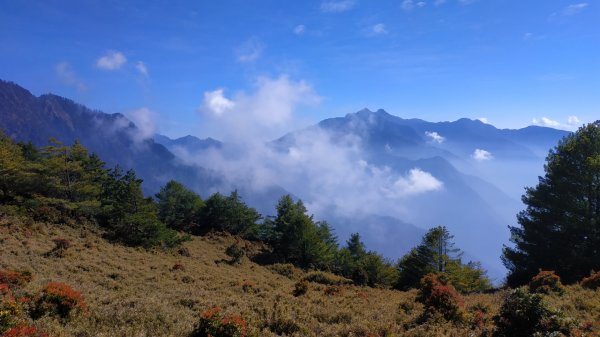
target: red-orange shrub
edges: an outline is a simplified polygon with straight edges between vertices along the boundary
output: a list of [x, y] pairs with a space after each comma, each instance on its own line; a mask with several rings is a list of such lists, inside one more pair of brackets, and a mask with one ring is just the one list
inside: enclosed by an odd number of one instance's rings
[[419, 292], [416, 299], [425, 305], [425, 316], [429, 316], [435, 312], [442, 314], [447, 320], [456, 320], [460, 318], [462, 312], [461, 309], [463, 305], [462, 299], [454, 287], [448, 281], [447, 277], [443, 274], [428, 274], [421, 279]]
[[584, 278], [581, 282], [581, 286], [585, 288], [591, 289], [595, 289], [600, 288], [600, 272], [595, 272], [597, 273], [593, 273], [588, 277]]
[[172, 271], [183, 270], [181, 271], [185, 270], [185, 269], [184, 265], [180, 263], [176, 263], [176, 265], [175, 263], [171, 269]]
[[328, 296], [335, 296], [341, 294], [342, 290], [342, 288], [338, 286], [332, 285], [334, 286], [329, 286], [324, 290], [324, 294]]
[[0, 271], [0, 284], [5, 284], [12, 288], [18, 288], [23, 287], [29, 283], [32, 279], [32, 275], [28, 272], [6, 271]]
[[36, 304], [35, 316], [41, 316], [47, 313], [59, 315], [62, 318], [66, 318], [70, 315], [72, 311], [86, 311], [86, 306], [83, 297], [80, 292], [75, 291], [68, 284], [57, 282], [49, 282], [37, 297]]
[[200, 314], [200, 319], [190, 337], [245, 337], [247, 333], [247, 323], [240, 315], [230, 315], [224, 316], [221, 314], [222, 310], [217, 307], [205, 311]]
[[39, 332], [35, 326], [17, 326], [19, 327], [14, 327], [8, 330], [1, 335], [3, 337], [48, 337], [48, 334], [46, 333]]
[[545, 271], [541, 270], [537, 275], [533, 277], [529, 284], [529, 288], [530, 292], [535, 293], [545, 293], [543, 294], [557, 293], [562, 294], [564, 291], [564, 287], [561, 282], [560, 277], [556, 275], [554, 271]]

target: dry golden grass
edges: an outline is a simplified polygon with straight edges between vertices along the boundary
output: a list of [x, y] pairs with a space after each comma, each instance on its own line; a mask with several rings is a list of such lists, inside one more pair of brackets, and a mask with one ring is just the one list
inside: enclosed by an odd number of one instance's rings
[[[239, 313], [248, 321], [252, 335], [265, 336], [291, 335], [297, 336], [480, 336], [492, 328], [491, 317], [497, 313], [505, 292], [465, 296], [465, 317], [462, 323], [453, 323], [438, 319], [422, 324], [416, 323], [423, 310], [422, 305], [415, 302], [416, 291], [405, 292], [349, 286], [326, 290], [330, 286], [311, 283], [307, 294], [296, 297], [292, 295], [296, 282], [305, 275], [298, 269], [286, 278], [271, 267], [258, 265], [245, 258], [241, 265], [230, 265], [224, 262], [228, 258], [223, 251], [237, 239], [230, 236], [195, 237], [184, 244], [191, 256], [181, 256], [176, 249], [151, 251], [111, 244], [89, 229], [33, 223], [25, 224], [20, 219], [0, 218], [0, 270], [29, 270], [35, 277], [25, 290], [35, 293], [50, 281], [66, 282], [82, 293], [90, 311], [65, 323], [50, 317], [44, 317], [34, 323], [42, 330], [49, 332], [51, 336], [185, 336], [191, 332], [200, 311], [219, 306], [227, 313]], [[571, 286], [562, 297], [548, 296], [549, 303], [580, 323], [600, 321], [600, 291], [585, 290], [578, 286]], [[67, 238], [72, 245], [61, 258], [46, 254], [52, 249], [56, 238]], [[474, 307], [482, 308], [486, 312], [479, 328], [476, 323]]]

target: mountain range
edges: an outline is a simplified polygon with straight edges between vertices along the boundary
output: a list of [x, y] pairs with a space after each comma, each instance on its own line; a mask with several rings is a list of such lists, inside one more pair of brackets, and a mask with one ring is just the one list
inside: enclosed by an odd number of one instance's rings
[[519, 199], [524, 187], [536, 184], [538, 175], [542, 175], [545, 154], [568, 132], [549, 128], [532, 126], [516, 130], [498, 128], [480, 121], [463, 118], [453, 122], [429, 122], [419, 119], [404, 119], [381, 110], [373, 111], [366, 109], [342, 117], [326, 119], [315, 125], [288, 133], [279, 138], [251, 149], [209, 138], [205, 139], [190, 136], [174, 139], [161, 135], [145, 138], [134, 124], [121, 114], [108, 114], [87, 108], [68, 99], [50, 94], [37, 97], [14, 83], [0, 81], [0, 129], [16, 141], [30, 141], [39, 146], [48, 145], [48, 138], [53, 137], [68, 145], [77, 140], [111, 165], [135, 170], [144, 181], [145, 193], [152, 195], [170, 179], [176, 179], [205, 197], [216, 191], [227, 193], [233, 188], [238, 189], [246, 201], [264, 214], [272, 214], [278, 197], [287, 192], [302, 199], [318, 219], [326, 219], [334, 228], [341, 241], [354, 232], [360, 232], [368, 246], [395, 260], [416, 244], [428, 227], [446, 225], [454, 235], [457, 246], [465, 250], [465, 258], [480, 260], [493, 278], [500, 279], [505, 273], [500, 261], [501, 248], [509, 239], [507, 226], [516, 224], [515, 214], [523, 207]]

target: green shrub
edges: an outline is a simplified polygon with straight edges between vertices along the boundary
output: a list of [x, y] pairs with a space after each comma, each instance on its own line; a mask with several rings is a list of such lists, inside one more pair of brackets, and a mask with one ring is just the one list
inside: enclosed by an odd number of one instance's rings
[[320, 271], [314, 271], [307, 274], [303, 279], [310, 282], [318, 283], [328, 285], [338, 285], [351, 284], [354, 282], [351, 280], [331, 273]]
[[560, 314], [549, 309], [539, 294], [532, 294], [522, 287], [511, 292], [509, 296], [505, 299], [501, 307], [500, 312], [494, 319], [497, 329], [494, 336], [499, 337], [519, 337], [542, 336], [558, 335], [561, 333], [568, 335], [568, 327], [565, 326], [563, 317]]
[[190, 335], [190, 337], [245, 337], [247, 333], [247, 323], [240, 315], [228, 315], [226, 316], [222, 315], [220, 308], [216, 307], [201, 313], [200, 318], [193, 331]]
[[307, 293], [309, 285], [307, 281], [305, 280], [301, 280], [296, 283], [293, 291], [293, 295], [297, 297], [303, 295]]
[[544, 271], [540, 270], [540, 271], [537, 275], [533, 277], [529, 284], [529, 291], [533, 293], [544, 293], [542, 294], [558, 293], [560, 294], [564, 293], [564, 287], [561, 282], [560, 277], [556, 275], [554, 271]]
[[597, 273], [592, 272], [590, 276], [585, 278], [581, 281], [581, 286], [585, 288], [592, 289], [596, 289], [600, 288], [600, 272], [595, 272]]
[[286, 277], [290, 279], [295, 279], [297, 276], [299, 272], [297, 268], [293, 265], [288, 263], [275, 263], [277, 264], [270, 265], [268, 268], [276, 273]]
[[227, 256], [231, 257], [230, 264], [239, 264], [241, 263], [243, 258], [246, 254], [245, 250], [242, 248], [236, 243], [234, 243], [226, 248], [225, 253]]

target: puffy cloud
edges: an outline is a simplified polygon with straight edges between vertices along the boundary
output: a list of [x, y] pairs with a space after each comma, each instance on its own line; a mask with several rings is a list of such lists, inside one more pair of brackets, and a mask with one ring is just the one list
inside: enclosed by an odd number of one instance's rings
[[261, 40], [256, 37], [251, 37], [238, 47], [235, 52], [237, 61], [241, 63], [250, 63], [258, 60], [261, 56], [265, 47]]
[[493, 155], [489, 152], [485, 150], [481, 149], [475, 149], [475, 150], [471, 156], [474, 159], [478, 161], [487, 161], [493, 159]]
[[377, 23], [379, 24], [375, 24], [372, 28], [372, 31], [373, 33], [378, 35], [383, 34], [387, 34], [388, 32], [386, 28], [385, 24], [381, 23]]
[[557, 128], [561, 126], [561, 123], [557, 121], [546, 117], [542, 117], [541, 119], [534, 118], [532, 121], [533, 124], [547, 127]]
[[414, 168], [410, 170], [406, 176], [397, 177], [399, 178], [392, 184], [393, 190], [388, 190], [388, 196], [401, 197], [420, 194], [441, 189], [444, 184], [429, 173], [418, 168]]
[[115, 70], [119, 69], [127, 62], [127, 58], [120, 52], [111, 50], [108, 50], [106, 54], [98, 59], [96, 63], [97, 67], [104, 70]]
[[425, 134], [427, 137], [431, 138], [431, 140], [437, 143], [442, 143], [445, 141], [445, 137], [442, 136], [436, 132], [434, 132], [426, 131]]
[[76, 75], [69, 63], [63, 62], [55, 65], [55, 71], [59, 79], [66, 85], [75, 87], [78, 91], [82, 92], [87, 90], [86, 86]]
[[587, 7], [588, 7], [588, 3], [582, 2], [584, 3], [579, 3], [570, 5], [564, 8], [562, 12], [562, 14], [568, 16], [577, 14], [583, 10]]
[[145, 77], [149, 77], [149, 73], [147, 67], [145, 63], [141, 61], [138, 61], [135, 66], [136, 70], [143, 76]]
[[340, 1], [325, 1], [321, 3], [321, 11], [325, 13], [334, 13], [347, 11], [352, 9], [357, 1], [351, 0], [342, 0]]
[[201, 109], [203, 111], [219, 116], [228, 110], [232, 109], [235, 105], [235, 103], [225, 97], [223, 93], [225, 91], [222, 89], [217, 89], [217, 90], [205, 92], [204, 95], [204, 100]]
[[208, 122], [218, 124], [214, 126], [207, 126], [212, 130], [221, 130], [222, 134], [215, 136], [220, 137], [231, 138], [235, 140], [241, 137], [257, 137], [262, 140], [281, 135], [292, 127], [294, 119], [294, 111], [299, 105], [319, 103], [320, 99], [309, 84], [303, 81], [294, 81], [285, 75], [275, 78], [260, 77], [255, 84], [255, 90], [252, 94], [240, 93], [230, 99], [225, 97], [222, 89], [206, 92], [200, 110], [208, 115]]
[[569, 116], [567, 120], [568, 122], [568, 124], [575, 125], [575, 124], [579, 124], [580, 122], [579, 118], [576, 116]]
[[293, 30], [293, 32], [297, 35], [302, 35], [306, 32], [306, 28], [305, 25], [301, 24], [299, 25], [297, 25]]

